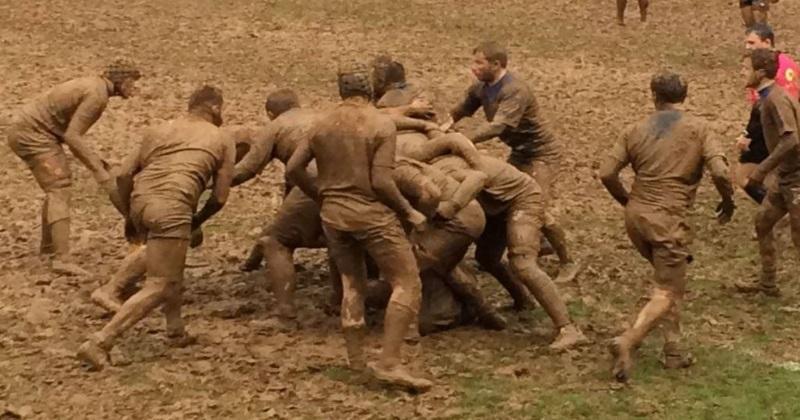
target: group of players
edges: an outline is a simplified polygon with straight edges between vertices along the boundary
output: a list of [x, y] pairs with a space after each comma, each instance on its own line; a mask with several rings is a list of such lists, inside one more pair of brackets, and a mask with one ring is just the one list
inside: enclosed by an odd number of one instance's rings
[[[508, 291], [517, 309], [532, 308], [538, 301], [557, 329], [551, 349], [563, 351], [589, 342], [571, 318], [555, 283], [570, 282], [579, 271], [552, 209], [562, 147], [542, 121], [535, 98], [526, 83], [507, 69], [508, 53], [499, 43], [485, 42], [474, 49], [472, 71], [478, 80], [446, 117], [437, 114], [420, 89], [406, 81], [404, 65], [384, 55], [366, 65], [355, 63], [341, 66], [337, 77], [341, 103], [326, 111], [302, 108], [294, 91], [282, 88], [269, 94], [264, 105], [270, 121], [265, 127], [222, 127], [222, 91], [205, 85], [191, 95], [186, 116], [147, 129], [135, 151], [113, 169], [84, 144], [83, 135], [102, 114], [111, 96], [132, 96], [141, 73], [131, 64], [115, 63], [100, 76], [76, 79], [53, 88], [21, 108], [7, 136], [12, 150], [27, 164], [46, 196], [42, 212], [42, 253], [52, 255], [51, 269], [59, 274], [86, 275], [69, 257], [70, 172], [63, 144], [88, 168], [126, 221], [126, 238], [135, 245], [111, 280], [92, 293], [92, 300], [115, 314], [108, 324], [81, 344], [77, 357], [94, 369], [102, 369], [115, 340], [153, 310], [163, 305], [167, 337], [176, 345], [191, 344], [181, 316], [183, 274], [187, 249], [203, 243], [202, 224], [222, 209], [232, 188], [257, 176], [272, 159], [286, 164], [286, 193], [282, 205], [251, 250], [241, 269], [252, 272], [265, 262], [265, 276], [276, 297], [278, 317], [287, 323], [294, 319], [294, 249], [327, 247], [334, 303], [339, 307], [349, 366], [387, 383], [418, 390], [430, 389], [433, 382], [406, 369], [400, 354], [405, 339], [472, 320], [492, 329], [503, 329], [506, 321], [487, 303], [475, 285], [475, 273], [462, 261], [473, 243], [478, 264]], [[690, 260], [687, 214], [706, 166], [722, 198], [717, 217], [724, 223], [734, 214], [733, 189], [725, 154], [703, 123], [679, 110], [689, 88], [683, 77], [666, 71], [653, 77], [651, 87], [656, 111], [626, 131], [600, 168], [600, 178], [613, 197], [625, 207], [626, 228], [634, 245], [655, 268], [655, 291], [633, 325], [608, 345], [615, 359], [614, 374], [619, 381], [628, 380], [635, 350], [657, 323], [665, 325], [664, 365], [669, 368], [688, 367], [693, 359], [680, 344], [679, 310]], [[747, 291], [773, 291], [775, 266], [772, 225], [789, 211], [796, 243], [800, 238], [800, 156], [797, 137], [798, 105], [784, 89], [772, 88], [782, 60], [771, 48], [755, 48], [750, 56], [748, 86], [755, 91], [768, 155], [747, 177], [746, 191], [762, 191], [763, 205], [757, 226], [766, 275]], [[376, 363], [367, 363], [363, 350], [366, 305], [385, 307], [382, 353]], [[555, 282], [540, 268], [537, 261], [545, 238], [562, 263]], [[497, 137], [512, 149], [507, 162], [480, 152], [473, 145]], [[470, 130], [454, 131], [453, 124], [483, 108], [487, 121]], [[619, 181], [619, 172], [630, 164], [637, 175], [630, 192]], [[775, 181], [762, 190], [763, 179], [775, 169]], [[198, 211], [199, 201], [208, 187], [212, 192]], [[133, 284], [139, 288], [131, 297], [124, 294]]]

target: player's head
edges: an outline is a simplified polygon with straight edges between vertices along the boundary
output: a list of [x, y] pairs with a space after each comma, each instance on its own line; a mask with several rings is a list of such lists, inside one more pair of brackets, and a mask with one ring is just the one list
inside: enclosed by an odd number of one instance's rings
[[130, 61], [119, 59], [108, 65], [103, 73], [103, 77], [111, 81], [114, 87], [114, 95], [119, 96], [126, 99], [136, 94], [136, 89], [135, 82], [141, 78], [141, 74], [137, 67]]
[[373, 91], [370, 77], [370, 73], [366, 66], [359, 64], [350, 64], [340, 67], [337, 76], [337, 80], [340, 96], [343, 100], [353, 97], [362, 97], [370, 101], [373, 96]]
[[223, 122], [222, 116], [223, 98], [221, 90], [213, 86], [203, 85], [191, 94], [188, 104], [188, 112], [201, 115], [210, 118], [211, 122], [219, 127]]
[[404, 66], [400, 62], [393, 60], [389, 55], [380, 55], [372, 62], [372, 81], [374, 98], [377, 100], [387, 91], [393, 87], [406, 82], [406, 78]]
[[650, 86], [654, 101], [657, 105], [662, 104], [679, 104], [684, 102], [688, 93], [688, 84], [679, 74], [668, 71], [663, 71], [654, 75], [651, 80]]
[[774, 80], [777, 74], [779, 65], [777, 54], [772, 50], [764, 48], [760, 48], [752, 51], [750, 55], [750, 59], [752, 71], [751, 71], [746, 85], [751, 88], [756, 88], [762, 84], [765, 80]]
[[507, 65], [508, 59], [508, 55], [505, 47], [494, 41], [489, 41], [480, 44], [473, 49], [473, 61], [471, 69], [477, 79], [484, 82], [493, 82]]
[[772, 49], [775, 45], [775, 35], [773, 30], [767, 23], [756, 23], [746, 29], [745, 34], [745, 45], [747, 49], [752, 50], [762, 48]]
[[282, 88], [269, 93], [265, 102], [265, 109], [269, 118], [272, 120], [276, 118], [285, 112], [293, 108], [298, 108], [300, 105], [298, 96], [292, 89], [286, 88]]

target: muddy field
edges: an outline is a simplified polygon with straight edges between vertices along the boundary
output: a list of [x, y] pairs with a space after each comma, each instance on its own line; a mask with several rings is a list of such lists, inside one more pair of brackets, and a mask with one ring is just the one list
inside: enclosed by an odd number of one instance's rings
[[[419, 0], [377, 1], [274, 0], [172, 1], [1, 0], [0, 5], [0, 129], [26, 98], [69, 78], [96, 73], [111, 57], [126, 56], [143, 65], [142, 95], [127, 101], [114, 100], [89, 135], [90, 142], [111, 160], [118, 160], [134, 145], [142, 128], [179, 115], [192, 88], [209, 81], [225, 89], [227, 123], [257, 125], [264, 122], [262, 100], [270, 89], [287, 86], [299, 90], [306, 105], [325, 108], [335, 100], [335, 64], [342, 58], [368, 58], [387, 50], [404, 62], [412, 80], [432, 90], [437, 104], [452, 106], [468, 85], [471, 47], [489, 37], [509, 44], [512, 69], [530, 80], [552, 129], [568, 148], [560, 195], [562, 219], [576, 254], [585, 267], [575, 283], [564, 287], [572, 314], [594, 343], [578, 351], [552, 355], [546, 349], [552, 325], [540, 309], [522, 314], [505, 311], [512, 328], [500, 333], [469, 327], [423, 338], [420, 346], [408, 348], [421, 369], [437, 379], [436, 389], [418, 397], [360, 382], [346, 370], [337, 319], [322, 312], [329, 294], [321, 252], [298, 252], [300, 330], [284, 330], [271, 316], [274, 300], [264, 287], [263, 272], [244, 276], [236, 267], [261, 226], [268, 222], [280, 201], [283, 167], [272, 164], [256, 181], [234, 191], [227, 207], [207, 225], [205, 245], [189, 256], [185, 312], [191, 332], [199, 336], [199, 344], [185, 349], [170, 349], [164, 341], [162, 316], [155, 314], [126, 334], [112, 353], [115, 366], [100, 373], [84, 372], [72, 355], [81, 341], [107, 321], [87, 297], [114, 270], [126, 251], [121, 221], [84, 168], [74, 161], [73, 243], [83, 265], [97, 275], [93, 278], [54, 277], [38, 258], [40, 192], [23, 165], [2, 142], [0, 157], [0, 418], [584, 418], [800, 418], [800, 336], [796, 255], [785, 234], [781, 276], [785, 296], [776, 300], [735, 296], [732, 281], [757, 274], [758, 260], [752, 225], [754, 206], [741, 195], [735, 222], [720, 228], [712, 218], [716, 200], [709, 182], [704, 182], [691, 221], [696, 234], [689, 295], [684, 307], [684, 330], [699, 364], [681, 372], [663, 372], [657, 362], [661, 341], [655, 333], [640, 352], [640, 362], [629, 387], [611, 383], [604, 342], [621, 330], [646, 291], [650, 269], [629, 244], [622, 227], [622, 212], [595, 179], [599, 159], [625, 126], [649, 112], [649, 76], [665, 65], [684, 73], [691, 83], [688, 111], [709, 120], [714, 134], [732, 146], [747, 114], [738, 63], [743, 29], [735, 0], [696, 1], [692, 0], [653, 1], [651, 22], [643, 27], [630, 7], [628, 27], [615, 26], [611, 1], [500, 0], [493, 3]], [[793, 52], [800, 41], [800, 4], [786, 0], [773, 8], [779, 46]], [[481, 285], [498, 307], [511, 303], [497, 285], [482, 276]], [[486, 148], [505, 153], [494, 141]], [[377, 345], [378, 325], [370, 338]]]

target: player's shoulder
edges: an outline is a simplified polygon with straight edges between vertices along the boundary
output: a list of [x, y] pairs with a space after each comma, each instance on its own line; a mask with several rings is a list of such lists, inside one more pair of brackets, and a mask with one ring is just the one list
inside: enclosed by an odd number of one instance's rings
[[501, 82], [503, 84], [501, 91], [509, 93], [515, 92], [519, 92], [529, 94], [531, 91], [529, 84], [515, 72], [511, 72], [509, 71]]

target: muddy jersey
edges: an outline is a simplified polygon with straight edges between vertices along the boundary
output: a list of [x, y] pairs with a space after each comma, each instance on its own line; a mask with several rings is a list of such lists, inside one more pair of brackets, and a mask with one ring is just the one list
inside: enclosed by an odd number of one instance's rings
[[[490, 156], [482, 155], [480, 165], [476, 170], [480, 170], [488, 176], [484, 188], [477, 198], [484, 210], [487, 216], [497, 215], [509, 209], [516, 200], [528, 199], [534, 196], [541, 201], [541, 189], [531, 177], [520, 171], [508, 163]], [[435, 161], [433, 166], [456, 179], [460, 179], [459, 172], [469, 168], [468, 164], [462, 159], [454, 156], [448, 156]]]
[[[762, 98], [760, 103], [761, 119], [765, 141], [768, 149], [771, 153], [785, 134], [790, 133], [798, 134], [798, 124], [800, 124], [800, 108], [797, 101], [791, 98], [784, 90], [773, 85], [758, 92]], [[776, 167], [780, 185], [800, 183], [800, 146], [796, 146], [794, 150]]]
[[635, 172], [635, 176], [630, 195], [630, 201], [642, 206], [664, 210], [671, 214], [682, 216], [693, 203], [699, 183], [702, 177], [705, 163], [716, 157], [726, 157], [719, 142], [710, 137], [705, 123], [676, 110], [657, 111], [657, 112], [630, 127], [612, 149], [611, 155], [622, 164], [630, 164]]
[[[52, 135], [58, 143], [63, 142], [63, 136], [71, 124], [76, 132], [82, 135], [99, 119], [107, 105], [113, 86], [110, 82], [99, 76], [74, 79], [61, 84], [38, 96], [30, 102], [23, 106], [18, 117], [24, 123], [37, 131]], [[40, 136], [30, 138], [29, 142], [38, 142], [42, 144], [24, 144], [27, 150], [35, 151], [38, 147], [45, 151], [51, 150], [52, 140]]]
[[131, 200], [148, 200], [167, 201], [175, 204], [176, 209], [189, 210], [188, 217], [189, 222], [199, 199], [214, 174], [226, 163], [232, 167], [235, 154], [235, 147], [232, 139], [228, 137], [215, 125], [195, 117], [189, 116], [162, 124], [146, 131], [136, 157], [139, 170], [134, 177], [134, 188]]
[[371, 173], [374, 164], [385, 165], [392, 170], [394, 166], [394, 145], [396, 133], [395, 126], [391, 119], [378, 111], [373, 106], [344, 102], [321, 118], [312, 129], [309, 146], [317, 165], [317, 186], [321, 202], [321, 219], [328, 225], [340, 231], [355, 231], [377, 226], [384, 226], [397, 221], [395, 213], [380, 201], [372, 187]]
[[[398, 159], [393, 175], [396, 183], [401, 191], [417, 209], [424, 212], [425, 209], [420, 209], [416, 202], [417, 197], [413, 197], [409, 190], [419, 189], [420, 178], [425, 178], [435, 185], [441, 192], [440, 202], [450, 199], [460, 183], [433, 166], [417, 161], [409, 159]], [[449, 232], [464, 234], [476, 240], [481, 235], [485, 221], [485, 217], [480, 207], [476, 202], [472, 201], [463, 208], [451, 220], [432, 222]], [[411, 184], [410, 188], [403, 187]]]
[[479, 81], [470, 87], [463, 102], [454, 110], [454, 114], [470, 116], [482, 107], [488, 121], [502, 123], [506, 127], [498, 137], [512, 149], [508, 161], [516, 166], [529, 164], [533, 159], [551, 159], [560, 157], [560, 148], [552, 134], [546, 128], [539, 114], [539, 108], [536, 100], [530, 88], [525, 83], [510, 72], [507, 72], [504, 77], [492, 85]]
[[[294, 108], [285, 112], [272, 121], [267, 126], [257, 129], [252, 129], [246, 132], [250, 137], [248, 151], [238, 163], [236, 168], [237, 172], [247, 171], [256, 174], [274, 158], [286, 164], [300, 143], [308, 139], [310, 131], [319, 117], [320, 113], [310, 109]], [[273, 145], [270, 153], [269, 144]]]

